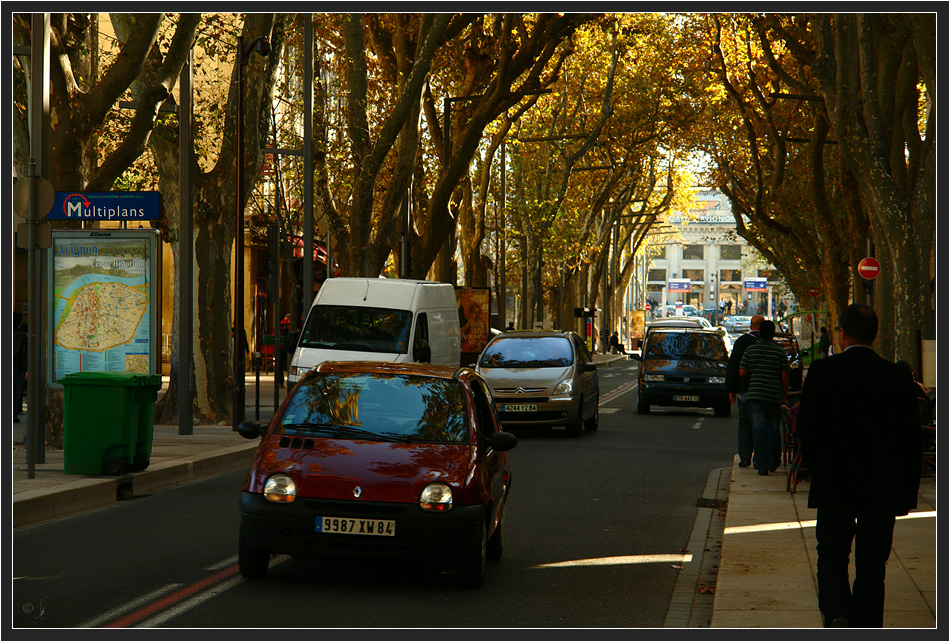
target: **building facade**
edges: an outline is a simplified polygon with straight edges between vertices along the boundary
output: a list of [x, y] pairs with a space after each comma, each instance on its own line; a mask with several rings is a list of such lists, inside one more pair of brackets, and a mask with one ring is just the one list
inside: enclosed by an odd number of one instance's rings
[[[673, 212], [668, 220], [675, 233], [654, 237], [645, 248], [647, 258], [644, 265], [645, 297], [661, 307], [652, 314], [672, 313], [678, 303], [702, 310], [720, 309], [727, 314], [777, 314], [779, 306], [787, 299], [774, 269], [756, 260], [757, 253], [738, 233], [730, 202], [726, 196], [716, 189], [700, 188], [695, 196], [696, 208], [687, 213]], [[746, 289], [747, 280], [767, 278], [767, 288], [763, 291]], [[689, 292], [677, 288], [670, 292], [670, 281], [689, 280]]]

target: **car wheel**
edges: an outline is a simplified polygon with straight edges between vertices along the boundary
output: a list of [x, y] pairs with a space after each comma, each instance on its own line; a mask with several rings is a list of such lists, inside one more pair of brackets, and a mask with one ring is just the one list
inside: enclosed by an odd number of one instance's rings
[[486, 530], [483, 522], [474, 550], [470, 551], [468, 558], [462, 564], [460, 571], [461, 584], [467, 588], [481, 588], [483, 584], [486, 559], [487, 555]]
[[637, 404], [637, 410], [638, 414], [650, 414], [651, 406], [646, 400], [639, 396]]
[[595, 400], [595, 410], [594, 414], [591, 418], [584, 421], [584, 430], [591, 432], [596, 431], [599, 427], [599, 395]]
[[577, 414], [576, 420], [573, 423], [566, 426], [567, 434], [572, 437], [576, 437], [580, 435], [584, 425], [583, 412], [584, 407], [583, 405], [583, 401], [581, 401]]
[[263, 578], [266, 574], [269, 562], [270, 554], [265, 551], [254, 549], [248, 546], [242, 532], [239, 536], [239, 545], [238, 558], [240, 574], [244, 577], [250, 579], [258, 579]]
[[495, 561], [501, 559], [504, 547], [503, 522], [499, 522], [492, 536], [488, 539], [486, 555], [488, 560]]

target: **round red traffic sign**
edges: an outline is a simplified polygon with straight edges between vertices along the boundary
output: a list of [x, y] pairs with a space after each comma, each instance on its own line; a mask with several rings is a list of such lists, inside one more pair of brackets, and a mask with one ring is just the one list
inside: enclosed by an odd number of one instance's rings
[[859, 275], [866, 280], [872, 280], [877, 277], [880, 272], [880, 264], [874, 257], [866, 257], [859, 262], [857, 268]]

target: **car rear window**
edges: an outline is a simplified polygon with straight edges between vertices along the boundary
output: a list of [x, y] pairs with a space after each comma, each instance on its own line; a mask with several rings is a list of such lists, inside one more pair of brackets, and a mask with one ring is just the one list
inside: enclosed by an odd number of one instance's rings
[[494, 342], [485, 348], [481, 356], [479, 364], [482, 368], [524, 368], [563, 367], [572, 365], [574, 360], [573, 351], [568, 337], [507, 337]]
[[294, 394], [275, 431], [286, 434], [363, 440], [463, 444], [469, 441], [463, 385], [454, 380], [410, 375], [318, 373], [304, 381]]
[[702, 332], [656, 332], [651, 333], [645, 355], [648, 358], [668, 358], [673, 359], [696, 358], [720, 361], [728, 361], [728, 356], [722, 338], [715, 334]]

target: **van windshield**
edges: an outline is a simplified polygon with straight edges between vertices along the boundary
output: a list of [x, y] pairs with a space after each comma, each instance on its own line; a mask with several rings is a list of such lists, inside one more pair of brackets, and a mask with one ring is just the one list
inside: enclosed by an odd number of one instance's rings
[[298, 343], [300, 347], [352, 351], [389, 353], [407, 353], [409, 338], [412, 316], [411, 311], [380, 308], [325, 305], [317, 305], [312, 308]]
[[728, 356], [722, 338], [715, 334], [703, 332], [654, 332], [650, 335], [645, 356], [646, 358], [681, 359], [704, 359], [718, 361], [728, 361]]

